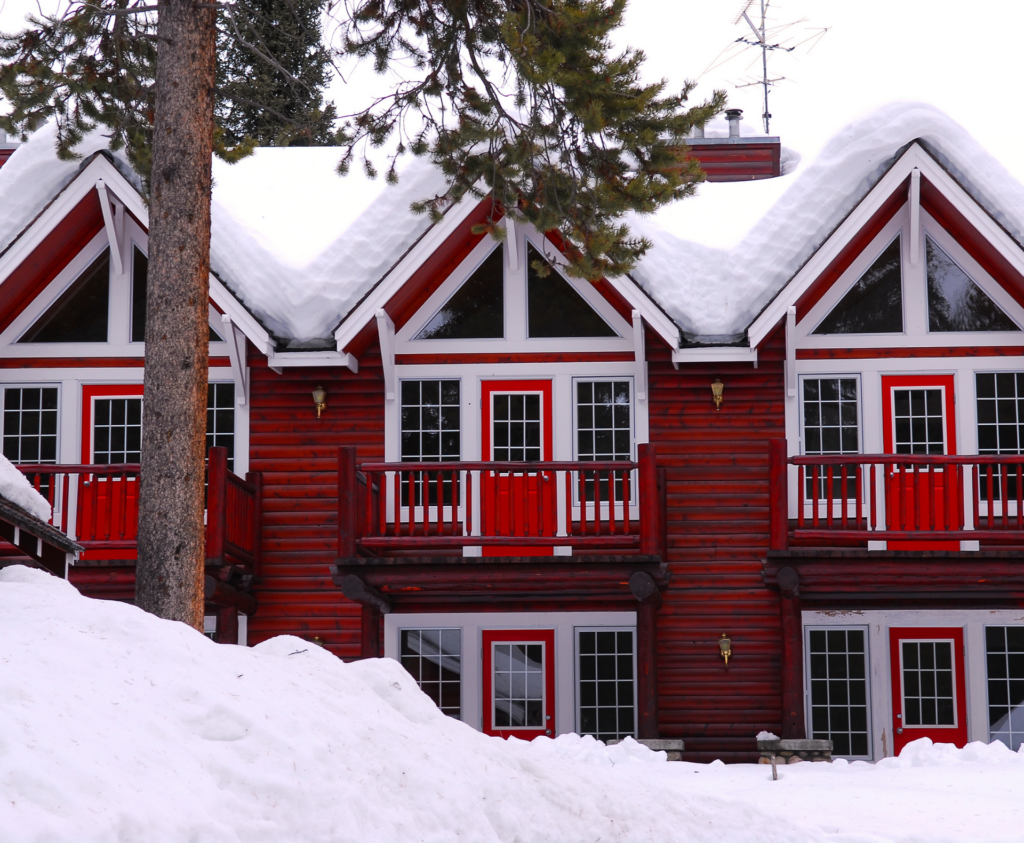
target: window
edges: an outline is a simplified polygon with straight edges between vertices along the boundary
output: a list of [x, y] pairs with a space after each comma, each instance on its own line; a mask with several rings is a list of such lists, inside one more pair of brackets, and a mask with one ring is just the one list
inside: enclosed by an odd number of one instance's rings
[[138, 247], [133, 247], [132, 286], [131, 329], [131, 342], [144, 342], [147, 300], [148, 258]]
[[234, 471], [234, 443], [235, 439], [234, 422], [234, 383], [210, 383], [208, 387], [208, 398], [206, 443], [207, 453], [210, 447], [225, 447], [227, 451], [227, 466], [229, 470]]
[[499, 247], [491, 252], [480, 265], [416, 335], [414, 339], [447, 339], [502, 338], [504, 334], [504, 282], [503, 249]]
[[990, 740], [999, 740], [1016, 752], [1024, 742], [1024, 626], [988, 626], [986, 630], [988, 704], [990, 731]]
[[106, 342], [108, 326], [109, 270], [109, 250], [105, 250], [101, 256], [89, 266], [27, 332], [18, 342], [24, 343]]
[[927, 274], [929, 330], [933, 332], [978, 331], [1016, 331], [1020, 330], [991, 298], [930, 238], [926, 237], [927, 255]]
[[4, 389], [3, 455], [13, 463], [46, 463], [53, 464], [57, 463], [58, 410], [59, 392], [57, 387], [8, 387]]
[[[528, 265], [527, 269], [528, 333], [529, 338], [592, 337], [617, 337], [616, 333], [569, 282], [553, 269], [536, 248], [527, 244]], [[537, 266], [546, 268], [548, 274], [542, 275]]]
[[493, 436], [492, 459], [496, 461], [539, 461], [541, 457], [542, 429], [541, 407], [542, 397], [536, 393], [493, 393], [492, 426]]
[[411, 629], [401, 630], [400, 647], [401, 664], [417, 682], [419, 686], [438, 706], [442, 712], [457, 719], [461, 719], [461, 628], [449, 629]]
[[900, 641], [901, 668], [903, 683], [903, 722], [906, 727], [933, 726], [956, 726], [956, 714], [954, 700], [953, 641], [931, 640], [927, 641]]
[[1024, 443], [1024, 373], [977, 373], [976, 380], [978, 433], [979, 454], [1021, 454]]
[[893, 389], [892, 394], [894, 426], [894, 453], [915, 455], [944, 454], [946, 449], [943, 401], [943, 390], [939, 388], [911, 388], [907, 389]]
[[[806, 378], [802, 379], [803, 452], [808, 455], [825, 455], [856, 454], [860, 451], [859, 422], [859, 398], [858, 379], [851, 377], [838, 378]], [[841, 467], [834, 469], [831, 498], [855, 497], [855, 471], [852, 465], [847, 472], [846, 490], [842, 490]], [[823, 471], [819, 475], [818, 499], [829, 499], [827, 474]], [[810, 499], [815, 497], [813, 489], [813, 472], [808, 469], [804, 494]]]
[[[581, 461], [630, 461], [632, 456], [631, 383], [627, 380], [615, 381], [576, 381], [576, 458]], [[584, 478], [583, 493], [585, 501], [595, 501], [595, 481], [597, 485], [598, 501], [608, 501], [608, 479]], [[621, 501], [624, 495], [623, 482], [621, 478], [615, 480], [615, 501]]]
[[[401, 461], [406, 462], [431, 462], [458, 461], [461, 455], [460, 415], [461, 411], [460, 384], [458, 380], [406, 380], [401, 382]], [[435, 483], [427, 483], [423, 476], [414, 483], [412, 505], [423, 505], [425, 486], [429, 505], [436, 505], [437, 488]], [[447, 478], [442, 485], [443, 503], [449, 505], [452, 500], [452, 480]], [[404, 482], [401, 493], [403, 506], [410, 506], [410, 486]]]
[[593, 735], [603, 742], [635, 735], [635, 663], [633, 630], [577, 629], [579, 733]]
[[808, 650], [810, 689], [811, 727], [813, 739], [833, 740], [833, 754], [839, 756], [869, 756], [866, 634], [863, 628], [845, 629], [808, 629]]
[[543, 642], [493, 642], [493, 729], [522, 728], [543, 729], [545, 725], [544, 702], [545, 667]]
[[93, 403], [93, 464], [125, 464], [140, 463], [141, 456], [142, 397], [118, 397], [104, 398], [96, 397]]
[[899, 333], [903, 331], [902, 281], [900, 236], [897, 236], [831, 311], [814, 330], [813, 334]]

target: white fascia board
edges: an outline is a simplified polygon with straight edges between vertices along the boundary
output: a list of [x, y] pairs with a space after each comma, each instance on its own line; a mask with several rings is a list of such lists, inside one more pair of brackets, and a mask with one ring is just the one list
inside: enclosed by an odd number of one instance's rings
[[917, 166], [932, 182], [955, 185], [949, 177], [915, 141], [869, 192], [780, 292], [748, 329], [748, 335], [751, 347], [759, 345], [781, 320], [785, 318], [788, 307], [794, 304], [829, 265], [853, 237], [865, 226], [872, 216]]
[[680, 343], [680, 328], [665, 312], [660, 309], [638, 285], [626, 276], [608, 277], [607, 282], [624, 298], [631, 308], [639, 311], [642, 317], [669, 346], [673, 351], [678, 350]]
[[269, 334], [260, 324], [241, 304], [238, 300], [222, 283], [217, 277], [211, 274], [209, 280], [209, 289], [210, 297], [220, 310], [229, 316], [231, 321], [254, 345], [262, 353], [268, 356], [273, 353], [274, 343]]
[[145, 204], [138, 192], [104, 156], [98, 155], [71, 180], [37, 218], [32, 221], [0, 259], [0, 285], [17, 269], [69, 213], [77, 205], [94, 189], [99, 180], [124, 204], [127, 210], [141, 219], [145, 218]]
[[672, 350], [672, 360], [673, 364], [682, 363], [701, 363], [712, 362], [733, 363], [737, 362], [757, 364], [758, 358], [757, 348], [750, 348], [730, 346], [726, 347], [701, 347], [677, 349]]
[[353, 372], [358, 372], [358, 362], [352, 354], [329, 351], [318, 351], [316, 352], [271, 352], [268, 356], [268, 365], [274, 368], [311, 367], [347, 367]]
[[375, 320], [377, 311], [384, 308], [386, 304], [443, 242], [449, 236], [456, 230], [477, 207], [482, 200], [468, 194], [446, 214], [443, 220], [428, 231], [379, 285], [371, 291], [333, 333], [339, 354], [368, 323]]

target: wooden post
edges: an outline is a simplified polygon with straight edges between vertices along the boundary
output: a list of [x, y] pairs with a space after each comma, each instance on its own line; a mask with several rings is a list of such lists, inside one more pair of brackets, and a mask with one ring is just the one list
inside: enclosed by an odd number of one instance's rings
[[780, 592], [780, 611], [782, 646], [781, 696], [782, 700], [782, 739], [801, 739], [806, 737], [804, 705], [803, 660], [803, 635], [799, 589], [800, 585], [798, 573], [791, 566], [780, 569], [777, 576]]
[[771, 439], [769, 443], [769, 549], [783, 552], [788, 549], [789, 518], [788, 513], [788, 467], [787, 444], [786, 439]]
[[215, 639], [217, 643], [226, 644], [238, 644], [238, 639], [239, 626], [238, 619], [238, 608], [233, 606], [219, 608], [217, 612]]
[[358, 513], [357, 504], [356, 449], [351, 446], [339, 447], [338, 467], [338, 558], [354, 558], [357, 554], [356, 548]]
[[363, 605], [361, 609], [361, 657], [366, 658], [378, 658], [382, 656], [381, 627], [381, 612], [375, 606]]
[[246, 473], [246, 480], [253, 485], [255, 490], [253, 510], [253, 529], [252, 542], [253, 574], [258, 579], [261, 574], [262, 550], [263, 485], [263, 477], [262, 472], [251, 472]]
[[659, 738], [656, 654], [656, 619], [657, 603], [649, 602], [639, 604], [637, 616], [637, 660], [638, 676], [637, 691], [638, 713], [637, 736], [642, 739]]
[[207, 514], [206, 535], [206, 564], [219, 566], [224, 564], [224, 554], [226, 519], [227, 463], [227, 449], [223, 447], [210, 447], [208, 462]]
[[662, 509], [658, 485], [656, 451], [656, 446], [649, 444], [642, 444], [638, 446], [639, 458], [640, 514], [641, 554], [661, 556], [662, 520]]

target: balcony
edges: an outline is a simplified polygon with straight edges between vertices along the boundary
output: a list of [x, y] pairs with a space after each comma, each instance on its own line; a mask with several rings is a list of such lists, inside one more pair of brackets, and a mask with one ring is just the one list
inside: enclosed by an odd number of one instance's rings
[[[16, 466], [51, 505], [53, 513], [49, 523], [85, 548], [80, 561], [132, 566], [137, 556], [138, 502], [140, 465], [136, 464], [102, 465], [46, 465], [25, 464]], [[243, 479], [228, 470], [226, 448], [210, 448], [207, 500], [206, 563], [208, 568], [233, 568], [246, 575], [258, 576], [260, 565], [260, 520], [262, 508], [262, 475], [251, 472]]]
[[639, 461], [459, 462], [407, 463], [357, 462], [354, 448], [339, 448], [339, 514], [338, 555], [340, 559], [393, 556], [530, 556], [534, 555], [627, 554], [661, 555], [663, 544], [663, 502], [654, 446], [641, 445]]
[[774, 552], [800, 548], [865, 548], [872, 550], [996, 550], [1024, 544], [1024, 455], [895, 455], [787, 456], [786, 440], [774, 440], [770, 445], [770, 547]]

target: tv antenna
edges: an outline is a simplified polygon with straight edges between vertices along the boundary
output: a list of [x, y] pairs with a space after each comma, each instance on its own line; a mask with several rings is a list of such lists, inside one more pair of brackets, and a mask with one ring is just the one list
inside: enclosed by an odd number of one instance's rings
[[[768, 23], [768, 12], [771, 0], [741, 0], [742, 5], [732, 22], [735, 26], [744, 20], [754, 35], [753, 41], [747, 36], [738, 38], [717, 57], [701, 76], [735, 58], [739, 53], [732, 48], [740, 44], [739, 52], [745, 52], [747, 48], [753, 47], [761, 51], [761, 72], [759, 80], [733, 85], [737, 88], [762, 86], [764, 95], [763, 121], [765, 133], [770, 135], [770, 121], [772, 117], [768, 104], [769, 90], [775, 83], [786, 80], [784, 76], [769, 77], [767, 64], [769, 54], [776, 51], [791, 52], [803, 44], [814, 41], [811, 50], [830, 28], [810, 28], [811, 35], [793, 44], [794, 35], [787, 32], [799, 24], [807, 22], [807, 18], [772, 27]], [[751, 18], [750, 11], [757, 2], [759, 9], [759, 22]]]

